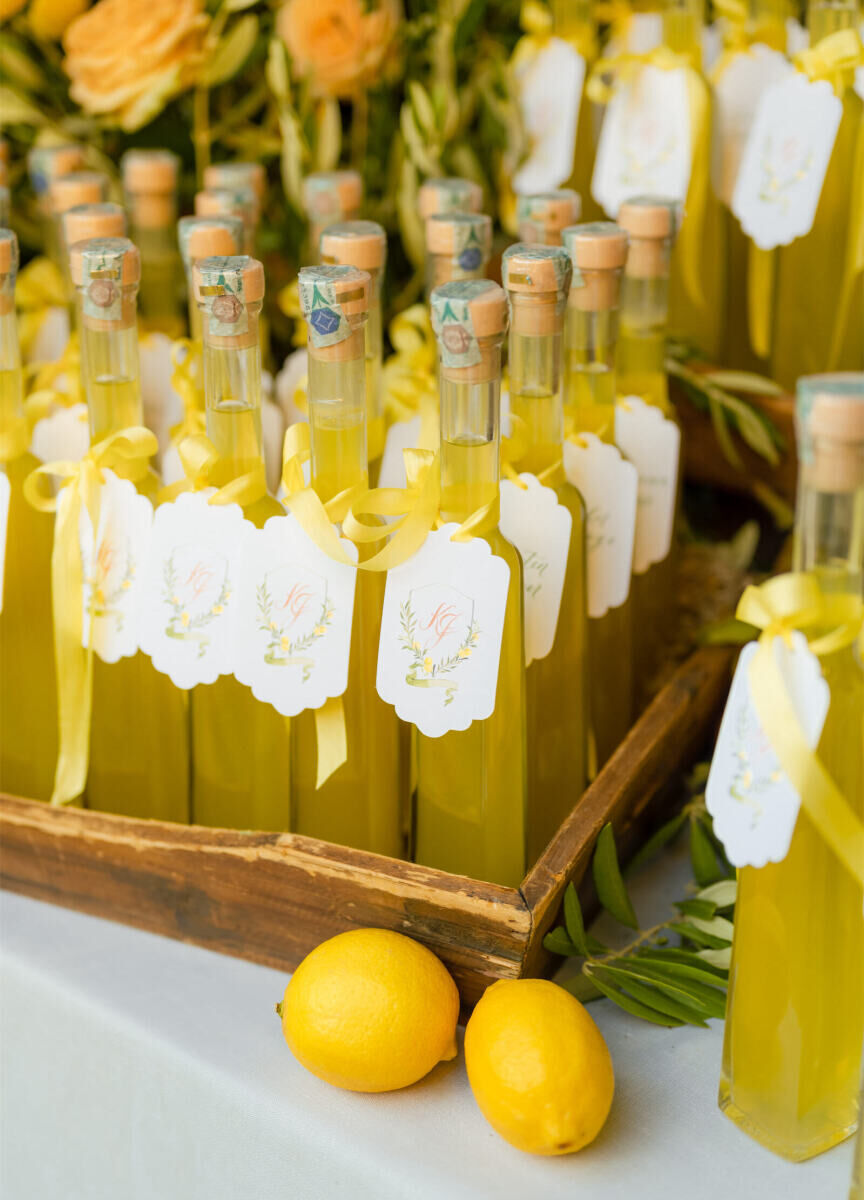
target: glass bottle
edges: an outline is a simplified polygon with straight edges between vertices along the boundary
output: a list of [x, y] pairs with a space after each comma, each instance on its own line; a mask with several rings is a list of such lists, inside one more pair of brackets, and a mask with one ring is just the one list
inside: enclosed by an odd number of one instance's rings
[[793, 7], [789, 0], [749, 0], [747, 28], [750, 39], [785, 54], [787, 47], [787, 21], [793, 14]]
[[29, 440], [24, 413], [23, 381], [14, 300], [15, 283], [18, 267], [18, 243], [14, 232], [0, 228], [0, 436], [12, 443], [0, 464], [9, 486], [5, 560], [0, 610], [0, 709], [3, 727], [0, 742], [0, 791], [46, 801], [51, 797], [58, 746], [56, 689], [51, 601], [51, 560], [54, 522], [51, 514], [35, 511], [23, 495], [24, 480], [40, 463], [28, 450]]
[[428, 298], [434, 288], [452, 281], [481, 279], [485, 277], [491, 252], [492, 226], [490, 217], [483, 213], [450, 213], [432, 215], [425, 223], [426, 247], [426, 289]]
[[[347, 759], [320, 787], [316, 787], [318, 752], [315, 710], [307, 710], [292, 720], [292, 780], [297, 832], [399, 858], [404, 852], [401, 823], [403, 766], [400, 751], [399, 721], [393, 709], [381, 700], [376, 689], [378, 645], [385, 579], [382, 573], [359, 570], [357, 574], [347, 689], [342, 697], [347, 744]], [[351, 487], [367, 487], [365, 327], [370, 301], [371, 281], [367, 273], [350, 266], [327, 265], [303, 268], [300, 273], [300, 299], [309, 332], [308, 405], [311, 446], [311, 485], [324, 504]], [[313, 313], [321, 307], [342, 312], [341, 339], [333, 342], [329, 333], [320, 334]]]
[[[601, 210], [592, 196], [591, 183], [595, 164], [598, 130], [597, 109], [583, 90], [579, 107], [573, 168], [566, 183], [573, 188], [584, 202], [584, 212], [578, 212], [568, 224], [577, 222], [582, 217], [587, 220], [602, 217]], [[597, 23], [592, 0], [553, 0], [552, 7], [553, 24], [552, 29], [554, 36], [570, 43], [584, 59], [586, 79], [599, 54], [599, 44]], [[520, 231], [520, 240], [531, 240], [523, 238]]]
[[232, 189], [209, 189], [196, 193], [194, 201], [195, 215], [201, 217], [221, 217], [226, 216], [239, 218], [243, 222], [244, 232], [243, 253], [251, 254], [255, 242], [259, 215], [257, 198], [252, 188], [239, 186]]
[[[292, 827], [290, 779], [290, 723], [271, 705], [260, 701], [232, 676], [222, 676], [212, 684], [196, 686], [192, 694], [192, 816], [195, 824], [242, 829], [288, 830]], [[219, 461], [209, 480], [220, 488], [247, 474], [264, 471], [261, 413], [261, 351], [258, 325], [264, 296], [264, 272], [261, 263], [246, 256], [198, 259], [193, 268], [194, 288], [202, 320], [207, 435], [219, 453]], [[284, 507], [267, 493], [243, 508], [245, 517], [260, 529], [271, 516], [284, 516]], [[231, 321], [216, 305], [226, 295], [234, 302]], [[239, 332], [226, 334], [225, 327], [235, 323]]]
[[106, 238], [125, 237], [127, 232], [125, 211], [121, 206], [110, 202], [103, 203], [85, 203], [69, 209], [61, 215], [61, 240], [64, 262], [64, 273], [69, 291], [70, 304], [74, 310], [76, 292], [72, 282], [69, 264], [69, 253], [71, 246], [77, 242], [98, 238]]
[[68, 261], [63, 239], [62, 220], [64, 213], [76, 206], [104, 203], [108, 198], [109, 182], [106, 176], [97, 172], [83, 170], [56, 177], [52, 180], [49, 190], [49, 198], [53, 227], [51, 242], [53, 260], [65, 278], [68, 278]]
[[245, 238], [244, 224], [239, 217], [228, 216], [210, 217], [186, 216], [178, 221], [178, 243], [187, 284], [189, 329], [191, 340], [202, 343], [202, 320], [194, 289], [193, 268], [198, 261], [212, 256], [231, 257], [239, 255]]
[[335, 223], [355, 220], [359, 218], [363, 200], [363, 182], [359, 173], [353, 170], [337, 170], [313, 173], [304, 177], [302, 190], [304, 209], [308, 224], [306, 245], [303, 252], [303, 265], [313, 265], [318, 262], [321, 235], [328, 226]]
[[50, 184], [54, 178], [82, 169], [85, 163], [83, 147], [73, 144], [64, 144], [53, 146], [36, 146], [30, 149], [27, 158], [28, 175], [36, 200], [36, 207], [42, 234], [42, 252], [53, 261], [60, 262], [60, 254], [56, 239], [57, 233], [53, 218], [50, 194]]
[[[719, 1102], [726, 1115], [767, 1148], [793, 1161], [810, 1158], [850, 1135], [856, 1127], [864, 1021], [864, 928], [861, 889], [834, 854], [802, 806], [785, 860], [740, 870]], [[864, 374], [807, 377], [798, 382], [797, 420], [800, 469], [794, 547], [795, 570], [813, 574], [826, 595], [862, 602], [864, 591]], [[823, 766], [860, 819], [864, 816], [864, 676], [859, 639], [823, 654], [819, 660], [832, 697], [817, 751]], [[813, 627], [807, 636], [821, 636], [830, 630]]]
[[[466, 729], [431, 738], [417, 732], [414, 813], [414, 859], [421, 864], [515, 888], [521, 883], [526, 867], [526, 802], [527, 774], [522, 569], [520, 556], [496, 526], [481, 534], [494, 554], [506, 560], [510, 573], [494, 711], [486, 720], [476, 720]], [[462, 523], [476, 511], [498, 500], [501, 349], [507, 325], [506, 294], [497, 284], [476, 279], [445, 284], [432, 292], [433, 327], [440, 327], [439, 318], [450, 301], [467, 302], [481, 358], [475, 366], [450, 367], [439, 357], [441, 424], [441, 520]]]
[[693, 66], [697, 69], [702, 69], [702, 42], [705, 14], [705, 0], [664, 0], [662, 11], [663, 42], [669, 49], [690, 59]]
[[430, 216], [457, 212], [478, 213], [482, 210], [483, 196], [482, 188], [474, 181], [459, 177], [441, 177], [426, 180], [421, 186], [418, 193], [418, 210], [420, 218], [424, 223]]
[[387, 236], [382, 226], [370, 221], [340, 222], [327, 227], [321, 237], [320, 258], [322, 264], [350, 265], [366, 271], [370, 277], [370, 299], [366, 331], [366, 371], [367, 445], [370, 484], [376, 487], [384, 446], [385, 436], [382, 381], [383, 339], [381, 293], [387, 253]]
[[[562, 237], [574, 267], [565, 323], [564, 378], [564, 429], [566, 438], [589, 432], [603, 441], [614, 445], [616, 388], [615, 360], [618, 331], [618, 308], [621, 277], [627, 254], [627, 235], [620, 227], [607, 221], [568, 227]], [[600, 617], [588, 619], [589, 705], [595, 764], [598, 770], [612, 754], [631, 726], [633, 710], [632, 624], [629, 598]]]
[[177, 156], [169, 151], [156, 149], [128, 150], [121, 159], [123, 190], [130, 223], [130, 236], [141, 252], [142, 274], [139, 295], [139, 312], [144, 329], [160, 331], [171, 337], [178, 337], [183, 327], [180, 266], [175, 237], [177, 217], [177, 196], [180, 162]]
[[573, 189], [563, 188], [554, 191], [517, 196], [517, 214], [519, 241], [526, 244], [539, 244], [549, 246], [561, 246], [563, 229], [579, 221], [581, 210], [581, 198]]
[[[564, 248], [517, 244], [505, 250], [501, 272], [510, 305], [509, 364], [512, 435], [521, 452], [511, 466], [518, 472], [530, 472], [553, 491], [572, 519], [568, 555], [557, 625], [550, 652], [526, 666], [526, 690], [528, 786], [527, 842], [529, 863], [534, 863], [583, 791], [587, 781], [587, 659], [585, 547], [586, 520], [580, 493], [566, 480], [563, 467], [563, 405], [561, 391], [561, 361], [564, 318], [571, 277], [571, 262]], [[523, 551], [523, 569], [535, 586], [543, 582], [543, 574], [529, 570], [529, 561]]]
[[235, 190], [250, 189], [255, 195], [260, 209], [263, 205], [267, 186], [267, 173], [263, 164], [252, 161], [231, 161], [209, 164], [203, 171], [203, 183], [206, 190], [222, 189]]
[[[108, 664], [94, 654], [90, 762], [86, 795], [89, 808], [132, 816], [184, 822], [189, 819], [189, 757], [186, 696], [140, 652]], [[136, 301], [140, 270], [140, 254], [128, 239], [93, 239], [72, 245], [70, 256], [71, 274], [77, 290], [77, 318], [81, 347], [81, 370], [88, 407], [91, 445], [126, 428], [143, 424], [139, 370]], [[149, 467], [124, 473], [118, 465], [114, 473], [132, 480], [138, 491], [154, 501], [161, 481]]]

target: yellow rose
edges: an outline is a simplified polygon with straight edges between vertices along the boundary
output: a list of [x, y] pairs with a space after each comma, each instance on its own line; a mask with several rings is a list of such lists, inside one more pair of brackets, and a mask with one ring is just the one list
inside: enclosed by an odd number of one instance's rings
[[24, 8], [27, 0], [0, 0], [0, 24], [14, 16]]
[[307, 78], [316, 93], [328, 96], [349, 97], [359, 89], [376, 81], [393, 42], [400, 15], [398, 0], [383, 0], [373, 9], [365, 12], [359, 0], [288, 0], [277, 13], [277, 31], [289, 50], [296, 76]]
[[201, 63], [204, 37], [208, 22], [202, 0], [100, 0], [91, 10], [74, 20], [64, 34], [65, 69], [71, 81], [70, 96], [88, 113], [107, 117], [128, 131], [137, 129], [155, 116], [169, 100], [192, 82]]
[[32, 0], [27, 16], [28, 23], [35, 37], [42, 40], [55, 40], [61, 37], [71, 22], [82, 14], [89, 6], [91, 0]]

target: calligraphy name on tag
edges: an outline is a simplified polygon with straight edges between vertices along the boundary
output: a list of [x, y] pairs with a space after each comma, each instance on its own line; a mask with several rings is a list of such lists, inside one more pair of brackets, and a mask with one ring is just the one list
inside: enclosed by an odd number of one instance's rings
[[[762, 867], [768, 862], [781, 862], [787, 854], [799, 812], [800, 798], [783, 770], [759, 720], [752, 699], [748, 670], [758, 648], [753, 642], [742, 650], [729, 694], [706, 787], [706, 804], [714, 822], [714, 828], [732, 865]], [[803, 635], [795, 632], [788, 646], [782, 637], [775, 638], [771, 649], [809, 748], [816, 749], [830, 704], [830, 691], [815, 655], [811, 652]]]
[[[320, 708], [327, 699], [340, 696], [347, 688], [356, 573], [356, 568], [334, 561], [320, 550], [292, 515], [272, 517], [261, 530], [249, 530], [238, 576], [234, 674], [259, 700], [270, 703], [284, 716], [293, 716], [307, 708]], [[356, 547], [342, 538], [343, 549], [356, 557]]]
[[83, 620], [82, 641], [84, 646], [90, 645], [104, 662], [113, 663], [138, 651], [136, 609], [143, 583], [143, 571], [149, 554], [154, 516], [151, 501], [138, 493], [133, 483], [119, 478], [111, 470], [103, 470], [98, 523], [95, 533], [86, 507], [82, 505], [79, 523], [83, 586], [82, 607]]
[[760, 44], [754, 44], [748, 51], [737, 54], [714, 81], [714, 94], [712, 158], [712, 184], [717, 195], [727, 206], [731, 205], [742, 156], [760, 100], [769, 87], [794, 73], [794, 69], [782, 53]]
[[572, 528], [572, 517], [567, 508], [560, 504], [554, 490], [542, 485], [533, 474], [522, 473], [519, 478], [525, 485], [524, 489], [505, 479], [500, 486], [500, 529], [517, 548], [523, 559], [523, 590], [525, 605], [525, 656], [526, 666], [536, 659], [545, 658], [551, 651], [554, 643], [566, 573]]
[[586, 507], [588, 616], [592, 618], [603, 617], [608, 610], [624, 604], [629, 594], [637, 513], [638, 473], [634, 466], [623, 458], [617, 447], [603, 442], [592, 433], [579, 434], [581, 445], [567, 439], [564, 446], [564, 465], [568, 481], [579, 490]]
[[179, 689], [212, 683], [221, 675], [232, 673], [234, 665], [233, 631], [235, 622], [238, 573], [246, 537], [253, 528], [245, 519], [238, 505], [208, 505], [207, 498], [215, 489], [181, 494], [175, 502], [161, 505], [156, 512], [150, 552], [139, 607], [140, 644], [158, 670], [168, 675]]
[[67, 407], [59, 406], [47, 416], [37, 421], [33, 428], [30, 450], [41, 462], [68, 461], [80, 461], [89, 450], [90, 442], [87, 405], [82, 403]]
[[10, 482], [5, 470], [0, 469], [0, 613], [3, 609], [5, 570], [5, 562], [11, 492]]
[[732, 209], [745, 233], [763, 250], [786, 244], [808, 233], [813, 223], [842, 113], [842, 104], [826, 81], [811, 82], [796, 71], [790, 77], [774, 85], [763, 94], [744, 150], [732, 200]]
[[615, 406], [615, 440], [621, 451], [636, 468], [638, 475], [638, 499], [633, 561], [633, 573], [642, 575], [654, 564], [664, 561], [671, 549], [677, 492], [680, 449], [680, 431], [676, 422], [667, 419], [659, 409], [636, 396], [627, 396]]
[[438, 737], [452, 730], [466, 730], [474, 720], [485, 720], [494, 712], [501, 645], [511, 568], [479, 537], [463, 543], [450, 541], [459, 525], [450, 523], [431, 533], [415, 556], [388, 572], [383, 606], [376, 687], [383, 700], [394, 706], [400, 718], [414, 724], [425, 736]]
[[615, 218], [621, 203], [637, 195], [655, 195], [685, 201], [691, 170], [691, 130], [687, 73], [685, 69], [664, 70], [648, 65], [617, 87], [608, 107], [601, 131], [592, 183], [592, 193], [609, 217]]
[[406, 475], [403, 454], [403, 450], [418, 447], [421, 430], [421, 418], [418, 416], [406, 421], [395, 421], [387, 431], [379, 474], [378, 486], [382, 488], [404, 488], [406, 484]]
[[531, 147], [528, 157], [513, 177], [513, 188], [518, 193], [544, 192], [558, 188], [569, 178], [572, 171], [579, 111], [585, 76], [585, 61], [572, 45], [553, 36], [536, 55], [517, 68], [517, 82], [523, 119]]

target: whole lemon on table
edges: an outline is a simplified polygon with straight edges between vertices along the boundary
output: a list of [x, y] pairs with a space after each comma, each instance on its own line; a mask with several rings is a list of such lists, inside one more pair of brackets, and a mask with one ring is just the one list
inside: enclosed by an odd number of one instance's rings
[[322, 943], [303, 960], [287, 986], [281, 1012], [284, 1038], [300, 1062], [316, 1076], [334, 1085], [353, 1091], [380, 1092], [403, 1088], [421, 1079], [439, 1062], [457, 1056], [455, 1034], [459, 1011], [457, 986], [440, 960], [430, 950], [402, 934], [382, 929], [359, 929], [342, 933]]
[[544, 979], [499, 980], [486, 990], [468, 1022], [465, 1037], [465, 1054], [469, 1083], [483, 1115], [502, 1137], [520, 1150], [543, 1155], [559, 1155], [577, 1151], [595, 1139], [605, 1122], [613, 1099], [614, 1077], [610, 1054], [600, 1031], [584, 1007], [564, 989]]

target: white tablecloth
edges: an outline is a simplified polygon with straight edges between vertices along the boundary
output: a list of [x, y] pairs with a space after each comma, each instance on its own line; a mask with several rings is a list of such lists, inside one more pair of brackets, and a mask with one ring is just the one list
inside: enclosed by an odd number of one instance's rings
[[[486, 1123], [472, 1100], [461, 1056], [409, 1090], [374, 1097], [337, 1091], [305, 1072], [286, 1047], [273, 1008], [286, 986], [284, 974], [4, 893], [0, 913], [2, 924], [2, 1200], [425, 1200], [846, 1200], [851, 1170], [850, 1142], [806, 1164], [788, 1165], [752, 1142], [717, 1111], [716, 1095], [722, 1028], [668, 1030], [636, 1021], [603, 1000], [590, 1007], [610, 1046], [616, 1069], [616, 1099], [607, 1125], [595, 1144], [576, 1156], [545, 1160], [524, 1155], [502, 1142]], [[638, 880], [634, 892], [643, 921], [681, 895], [681, 854], [664, 858]]]

